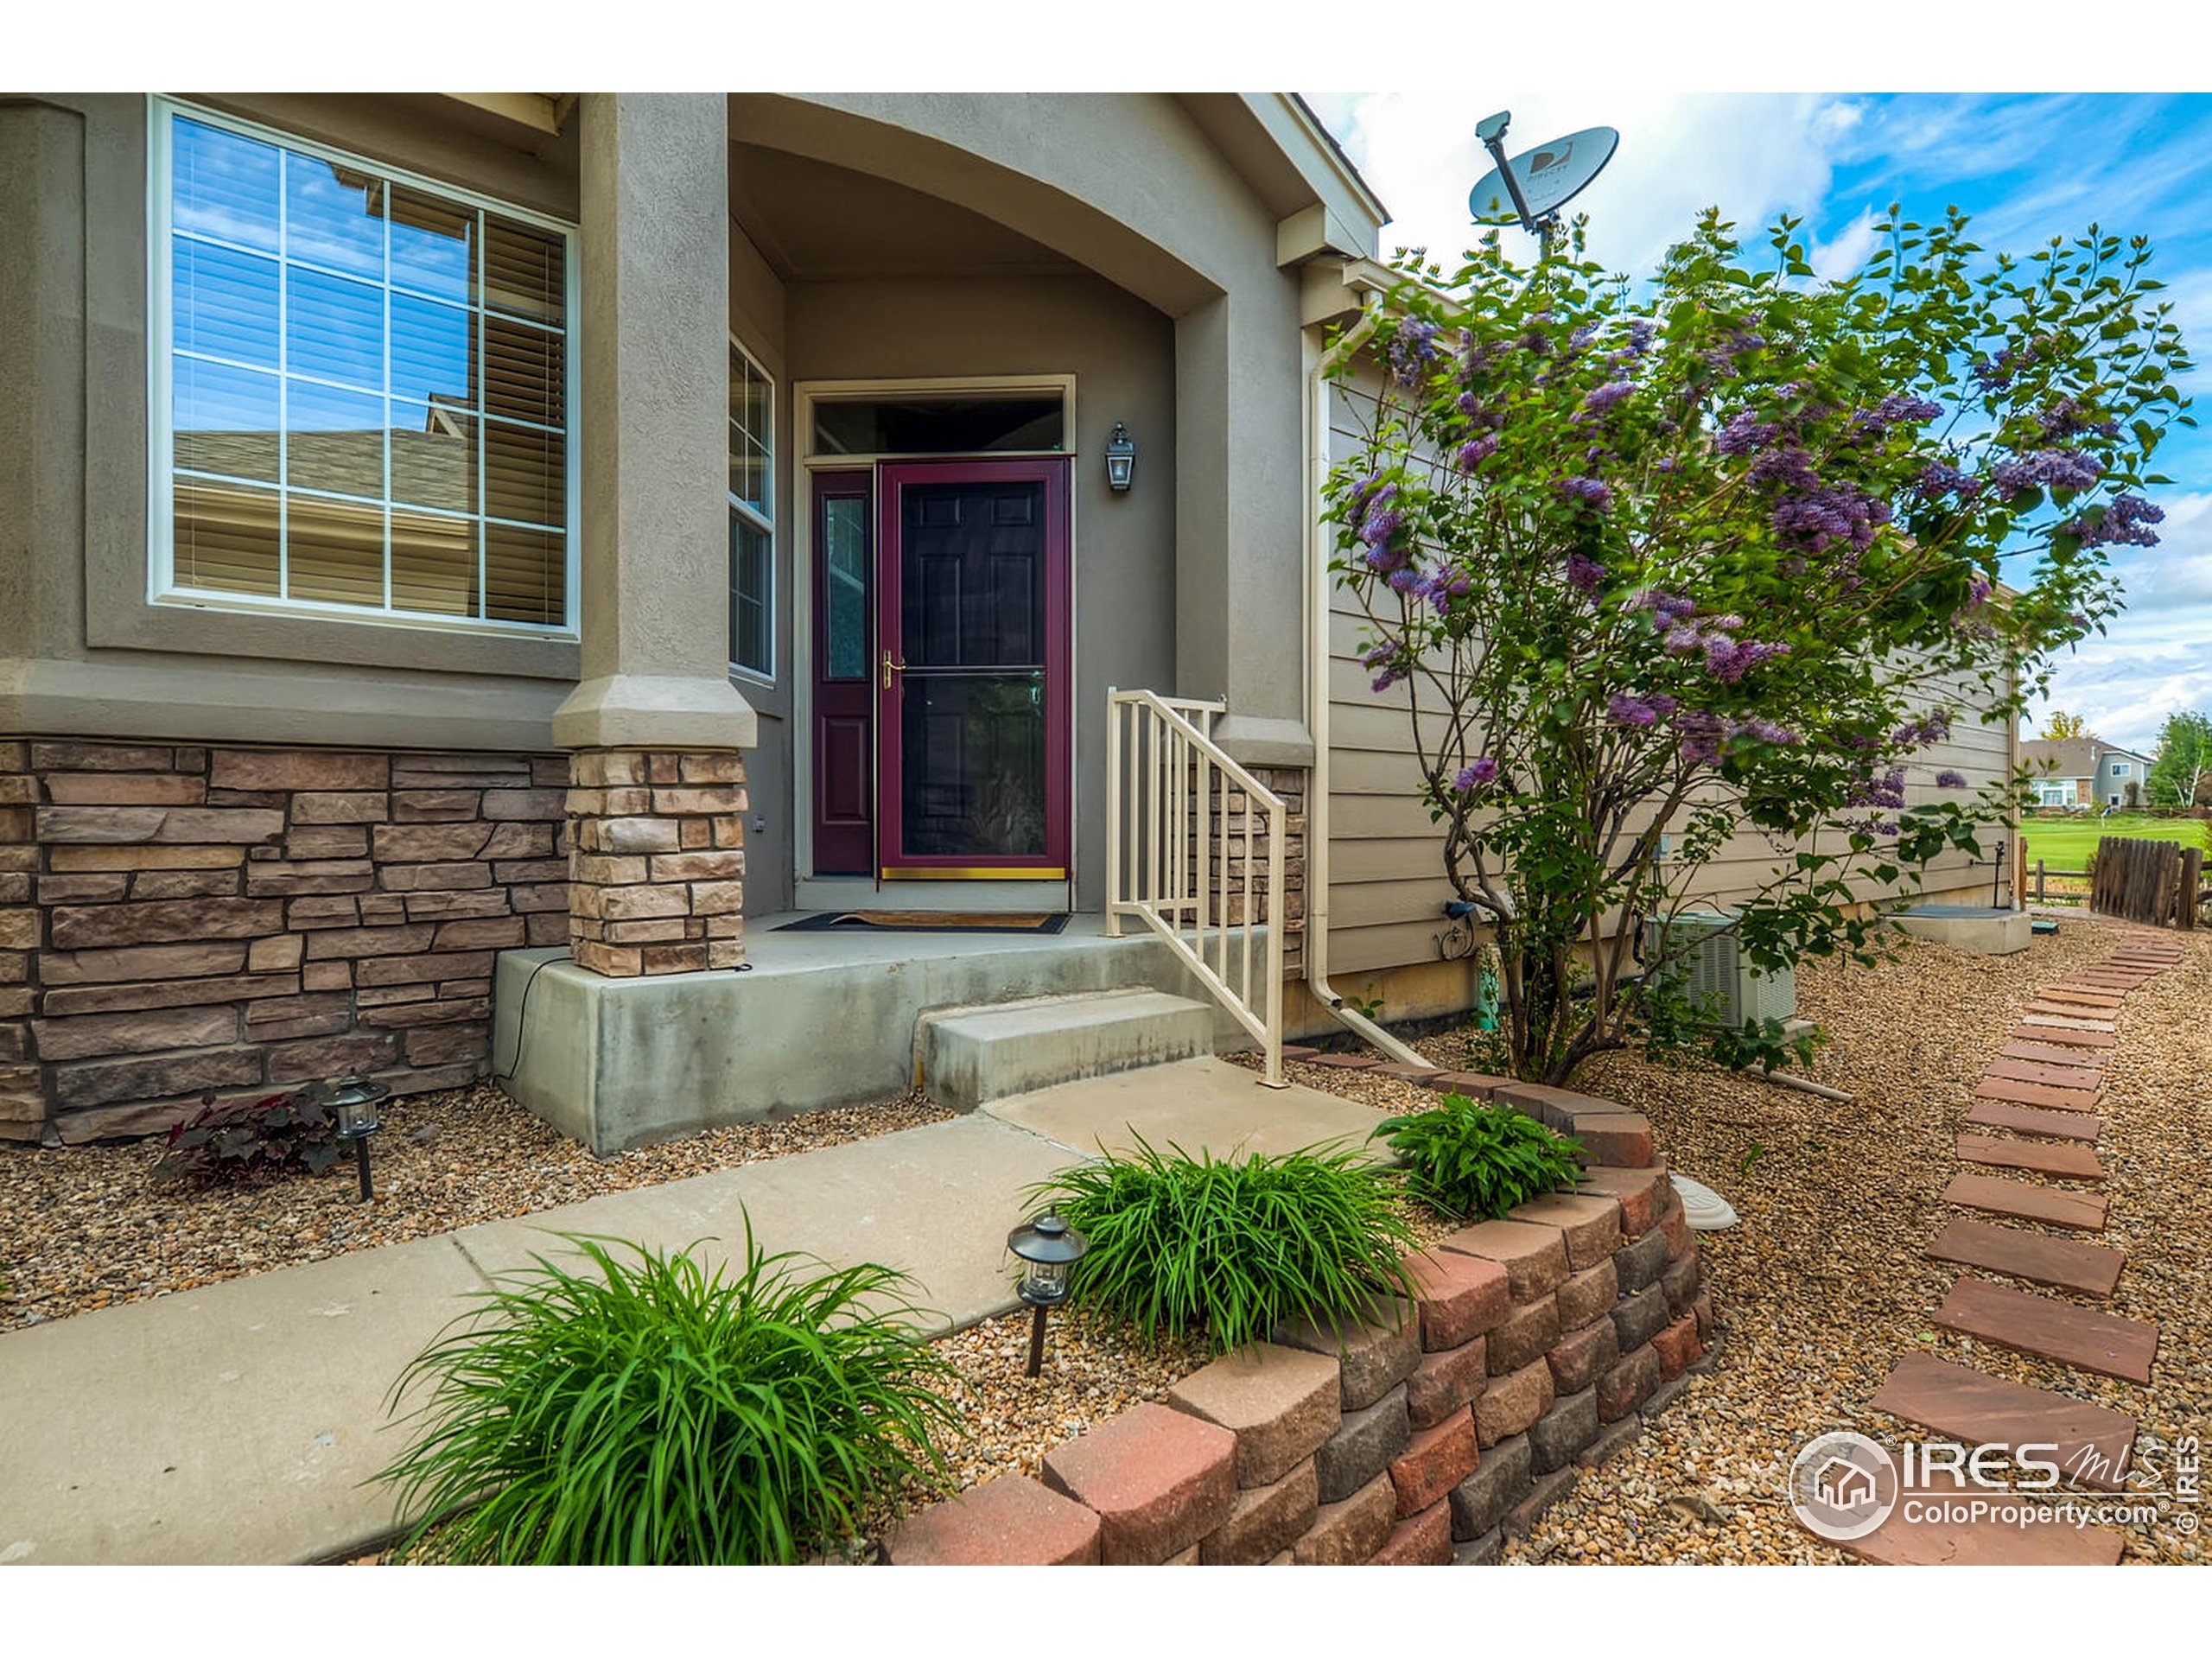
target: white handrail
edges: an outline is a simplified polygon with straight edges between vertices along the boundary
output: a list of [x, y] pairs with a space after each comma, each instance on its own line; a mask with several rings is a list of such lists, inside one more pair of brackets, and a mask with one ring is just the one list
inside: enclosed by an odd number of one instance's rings
[[[1107, 836], [1107, 937], [1121, 938], [1122, 917], [1137, 916], [1164, 940], [1221, 1005], [1263, 1046], [1266, 1084], [1281, 1088], [1282, 1006], [1287, 920], [1284, 865], [1287, 815], [1285, 803], [1227, 754], [1210, 736], [1222, 703], [1109, 689]], [[1255, 817], [1265, 814], [1265, 879], [1255, 869]]]

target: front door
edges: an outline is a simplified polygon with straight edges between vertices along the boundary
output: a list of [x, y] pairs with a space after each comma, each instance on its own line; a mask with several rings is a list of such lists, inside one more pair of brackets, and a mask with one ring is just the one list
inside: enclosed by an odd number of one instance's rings
[[886, 463], [879, 468], [876, 634], [876, 853], [881, 879], [1065, 879], [1069, 849], [1071, 592], [1068, 462], [1063, 458]]

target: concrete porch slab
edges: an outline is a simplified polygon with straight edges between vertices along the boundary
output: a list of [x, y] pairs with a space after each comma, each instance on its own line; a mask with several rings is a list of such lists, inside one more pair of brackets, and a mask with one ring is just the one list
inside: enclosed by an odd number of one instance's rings
[[[929, 1009], [1137, 987], [1213, 1003], [1163, 942], [1143, 930], [1109, 940], [1097, 916], [1073, 916], [1059, 935], [779, 931], [772, 915], [748, 923], [747, 969], [613, 980], [579, 968], [557, 950], [506, 950], [497, 958], [493, 992], [493, 1071], [507, 1090], [544, 1120], [603, 1154], [707, 1128], [897, 1096], [916, 1084], [916, 1021]], [[1216, 1052], [1248, 1046], [1249, 1038], [1226, 1013], [1215, 1014]]]
[[2009, 955], [2027, 948], [2032, 938], [2031, 919], [2025, 912], [1988, 906], [1934, 904], [1917, 906], [1891, 918], [1906, 932], [1976, 954]]
[[[1219, 1159], [1250, 1152], [1279, 1154], [1324, 1143], [1358, 1147], [1386, 1115], [1353, 1101], [1295, 1084], [1277, 1090], [1263, 1088], [1255, 1072], [1211, 1057], [1065, 1084], [989, 1103], [982, 1112], [1086, 1155], [1133, 1150], [1139, 1137], [1164, 1153], [1171, 1141], [1195, 1157], [1203, 1150]], [[1379, 1160], [1389, 1157], [1388, 1147], [1377, 1141], [1370, 1150]]]

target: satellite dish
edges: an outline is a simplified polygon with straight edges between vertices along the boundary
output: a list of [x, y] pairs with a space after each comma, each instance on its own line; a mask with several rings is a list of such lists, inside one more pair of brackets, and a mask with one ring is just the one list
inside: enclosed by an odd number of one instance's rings
[[1496, 223], [1516, 219], [1528, 230], [1542, 236], [1556, 223], [1557, 209], [1586, 188], [1611, 160], [1620, 141], [1617, 130], [1596, 126], [1548, 142], [1508, 161], [1503, 154], [1503, 139], [1509, 115], [1490, 117], [1478, 126], [1478, 133], [1498, 165], [1474, 186], [1468, 199], [1471, 213], [1478, 222]]

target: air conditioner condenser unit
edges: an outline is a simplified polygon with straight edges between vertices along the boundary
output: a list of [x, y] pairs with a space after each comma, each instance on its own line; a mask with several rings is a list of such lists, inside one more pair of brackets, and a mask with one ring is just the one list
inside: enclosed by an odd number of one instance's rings
[[1723, 931], [1733, 919], [1715, 912], [1684, 912], [1666, 921], [1653, 919], [1645, 921], [1644, 957], [1647, 964], [1657, 964], [1671, 943], [1677, 950], [1687, 941], [1691, 947], [1674, 960], [1646, 972], [1656, 971], [1677, 983], [1694, 1005], [1717, 1009], [1720, 1020], [1732, 1029], [1770, 1019], [1785, 1023], [1796, 1016], [1795, 972], [1788, 968], [1770, 974], [1755, 970], [1745, 962], [1736, 934]]

